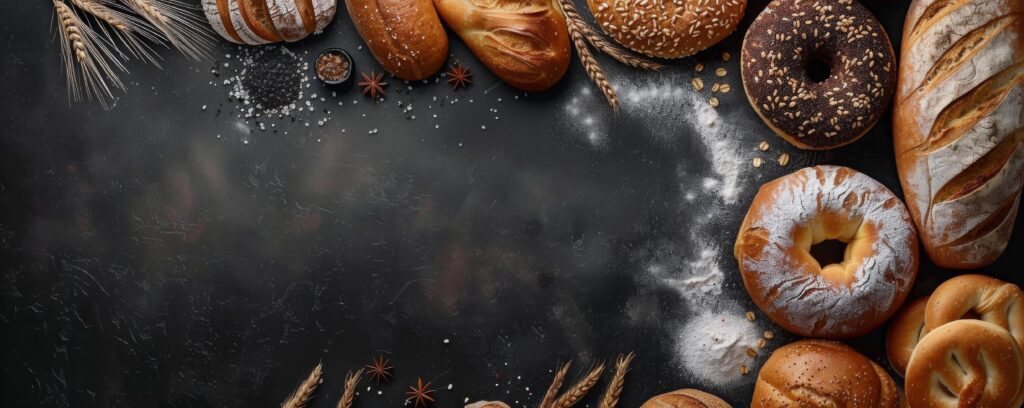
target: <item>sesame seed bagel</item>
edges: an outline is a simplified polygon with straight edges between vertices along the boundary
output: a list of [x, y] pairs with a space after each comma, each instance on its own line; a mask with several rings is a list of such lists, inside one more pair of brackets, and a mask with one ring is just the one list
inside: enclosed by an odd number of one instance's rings
[[884, 113], [893, 95], [897, 74], [895, 58], [891, 43], [882, 26], [866, 8], [854, 0], [775, 0], [755, 19], [746, 34], [742, 47], [741, 70], [742, 81], [749, 100], [754, 109], [773, 131], [796, 147], [811, 150], [831, 149], [851, 143], [865, 134]]
[[588, 5], [597, 23], [605, 33], [624, 46], [645, 55], [662, 58], [678, 58], [688, 56], [714, 45], [733, 32], [742, 18], [746, 5], [746, 0], [588, 0]]

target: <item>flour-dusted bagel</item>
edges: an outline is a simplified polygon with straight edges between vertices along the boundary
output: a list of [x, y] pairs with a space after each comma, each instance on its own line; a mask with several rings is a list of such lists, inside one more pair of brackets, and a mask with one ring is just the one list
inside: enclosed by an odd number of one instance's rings
[[[883, 27], [868, 9], [855, 0], [773, 0], [753, 22], [745, 35], [741, 55], [741, 77], [748, 98], [755, 111], [774, 132], [796, 147], [813, 150], [831, 149], [851, 143], [865, 134], [882, 116], [888, 107], [896, 86], [897, 68], [892, 45]], [[818, 65], [823, 72], [813, 70]]]
[[598, 26], [616, 41], [630, 49], [649, 56], [664, 58], [678, 58], [692, 55], [717, 43], [733, 32], [742, 18], [746, 5], [746, 0], [588, 0], [588, 4]]
[[1024, 178], [1024, 19], [1024, 0], [914, 0], [911, 5], [904, 26], [898, 93], [895, 99], [893, 125], [896, 160], [907, 203], [918, 227], [924, 247], [932, 260], [941, 267], [971, 269], [991, 264], [1006, 248], [1018, 210]]
[[285, 41], [292, 42], [301, 40], [309, 35], [320, 31], [333, 20], [336, 9], [336, 0], [202, 0], [204, 12], [214, 30], [224, 38], [232, 42], [251, 45], [257, 45]]
[[448, 57], [448, 38], [434, 5], [430, 0], [345, 0], [346, 7], [358, 32], [365, 42], [372, 54], [385, 70], [404, 80], [420, 80], [435, 74], [442, 66]]
[[[918, 269], [918, 250], [916, 236], [909, 214], [901, 201], [881, 183], [850, 168], [835, 166], [816, 166], [802, 169], [763, 185], [756, 196], [741, 226], [734, 249], [743, 282], [754, 303], [775, 323], [801, 336], [838, 338], [860, 336], [881, 325], [900, 307], [913, 284]], [[822, 266], [810, 252], [812, 246], [826, 240], [836, 240], [847, 243], [843, 262]]]
[[895, 382], [883, 368], [845, 344], [826, 340], [800, 340], [777, 349], [761, 367], [756, 382], [750, 408], [787, 407], [818, 408], [899, 408], [903, 398]]
[[943, 325], [925, 335], [914, 350], [908, 366], [905, 378], [905, 390], [911, 407], [961, 408], [1004, 407], [1020, 407], [1022, 399], [1021, 385], [1024, 380], [1024, 363], [1017, 343], [1006, 330], [993, 324], [976, 320], [958, 320]]
[[709, 393], [693, 389], [682, 389], [653, 397], [644, 403], [640, 408], [732, 408], [729, 404], [716, 396]]
[[923, 297], [906, 303], [893, 318], [890, 322], [886, 335], [886, 349], [888, 360], [895, 371], [900, 375], [904, 375], [913, 351], [920, 339], [925, 333], [924, 327], [925, 321], [925, 313], [928, 297]]
[[1024, 292], [1017, 285], [982, 275], [973, 274], [959, 276], [948, 280], [937, 287], [929, 299], [926, 306], [924, 332], [929, 332], [937, 329], [945, 324], [968, 316], [980, 320], [988, 322], [1009, 331], [1020, 347], [1024, 350]]

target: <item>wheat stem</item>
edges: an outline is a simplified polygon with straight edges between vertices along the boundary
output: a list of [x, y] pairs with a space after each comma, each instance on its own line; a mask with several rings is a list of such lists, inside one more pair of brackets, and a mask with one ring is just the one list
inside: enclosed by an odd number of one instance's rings
[[598, 381], [605, 368], [602, 363], [592, 370], [575, 384], [568, 391], [558, 398], [552, 406], [552, 408], [567, 408], [571, 407], [581, 400]]
[[566, 375], [571, 365], [571, 361], [565, 364], [557, 371], [552, 383], [544, 396], [538, 408], [550, 408], [551, 404], [554, 402], [563, 383]]
[[281, 408], [302, 408], [307, 405], [316, 389], [321, 382], [322, 372], [322, 363], [318, 363], [307, 377], [292, 393], [281, 405]]
[[354, 399], [356, 387], [358, 384], [364, 371], [363, 368], [354, 373], [348, 373], [345, 380], [343, 393], [337, 405], [337, 408], [351, 408]]
[[618, 404], [623, 388], [626, 374], [629, 370], [629, 366], [636, 354], [630, 352], [625, 356], [619, 355], [616, 361], [615, 368], [615, 372], [612, 381], [609, 385], [599, 404], [599, 408], [613, 408]]
[[107, 45], [68, 5], [61, 0], [52, 0], [58, 21], [58, 30], [66, 77], [68, 82], [69, 100], [79, 101], [83, 99], [99, 103], [104, 109], [108, 109], [113, 99], [112, 88], [125, 89], [114, 69], [125, 71], [124, 67]]
[[576, 30], [580, 31], [586, 40], [598, 50], [608, 55], [626, 65], [639, 68], [656, 71], [664, 67], [664, 66], [648, 59], [636, 56], [619, 46], [608, 41], [583, 19], [577, 10], [574, 4], [570, 1], [561, 1], [562, 6], [568, 25], [575, 25]]
[[146, 20], [166, 39], [188, 57], [196, 59], [205, 59], [212, 42], [205, 20], [196, 16], [193, 12], [194, 7], [181, 3], [176, 0], [120, 0]]

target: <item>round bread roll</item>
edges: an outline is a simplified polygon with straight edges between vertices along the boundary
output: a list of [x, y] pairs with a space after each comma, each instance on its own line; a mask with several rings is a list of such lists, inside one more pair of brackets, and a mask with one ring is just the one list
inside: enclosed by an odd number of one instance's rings
[[993, 324], [976, 320], [958, 320], [946, 324], [930, 332], [923, 337], [913, 352], [906, 373], [905, 383], [907, 398], [912, 407], [960, 408], [973, 407], [1020, 407], [1022, 398], [1021, 385], [1024, 378], [1024, 364], [1017, 343], [1007, 331]]
[[901, 406], [902, 397], [896, 384], [883, 368], [844, 344], [835, 341], [821, 340], [800, 340], [777, 349], [761, 368], [756, 381], [751, 407], [789, 407], [830, 408], [834, 407], [855, 408], [897, 408]]
[[[834, 166], [817, 166], [802, 169], [763, 185], [755, 198], [741, 226], [734, 250], [745, 287], [755, 303], [772, 321], [790, 331], [805, 337], [845, 338], [862, 335], [880, 326], [899, 308], [914, 282], [918, 266], [918, 248], [916, 232], [904, 205], [892, 192], [875, 180], [850, 168]], [[823, 266], [810, 252], [812, 246], [826, 240], [837, 240], [847, 243], [843, 262]]]
[[1024, 350], [1024, 296], [1024, 292], [1016, 285], [983, 275], [969, 274], [950, 279], [937, 287], [929, 299], [926, 308], [924, 330], [927, 333], [952, 321], [969, 317], [991, 323], [1008, 331], [1020, 347]]
[[588, 5], [597, 23], [605, 33], [624, 46], [645, 55], [663, 58], [678, 58], [692, 55], [717, 43], [734, 31], [742, 18], [746, 5], [746, 0], [588, 0]]
[[894, 370], [900, 375], [904, 375], [912, 353], [920, 339], [924, 334], [924, 327], [925, 313], [928, 297], [922, 297], [904, 305], [892, 320], [890, 321], [886, 336], [886, 350], [889, 361]]
[[510, 408], [508, 404], [498, 401], [480, 401], [465, 406], [464, 408]]
[[897, 73], [895, 56], [889, 39], [883, 27], [866, 7], [853, 0], [773, 0], [752, 23], [745, 36], [741, 53], [741, 76], [745, 91], [753, 108], [771, 129], [788, 142], [801, 149], [819, 150], [836, 148], [855, 141], [865, 134], [884, 114], [895, 91]]
[[714, 395], [701, 391], [693, 389], [683, 389], [656, 396], [645, 402], [640, 408], [732, 408], [729, 404]]

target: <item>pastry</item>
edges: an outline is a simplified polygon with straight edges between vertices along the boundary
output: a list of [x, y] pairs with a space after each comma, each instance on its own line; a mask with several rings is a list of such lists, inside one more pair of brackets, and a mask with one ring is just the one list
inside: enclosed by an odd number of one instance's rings
[[477, 57], [496, 75], [510, 85], [520, 90], [533, 92], [545, 90], [556, 84], [564, 75], [568, 68], [571, 55], [569, 38], [565, 18], [555, 0], [433, 0], [446, 24], [455, 31]]
[[1024, 2], [1017, 0], [914, 0], [911, 5], [904, 26], [898, 93], [895, 100], [893, 125], [896, 160], [908, 206], [918, 227], [925, 250], [937, 265], [949, 268], [978, 268], [992, 263], [1006, 248], [1018, 210], [1024, 178], [1024, 15]]
[[897, 72], [894, 51], [884, 28], [864, 6], [853, 0], [774, 0], [752, 23], [744, 38], [741, 54], [741, 77], [748, 98], [755, 111], [772, 130], [788, 142], [802, 149], [821, 150], [839, 147], [859, 139], [875, 124], [887, 109], [894, 92]]
[[588, 5], [598, 26], [614, 40], [626, 47], [648, 56], [664, 58], [678, 58], [692, 55], [721, 41], [735, 30], [743, 16], [747, 0], [588, 0]]
[[283, 41], [294, 42], [323, 29], [334, 17], [336, 9], [336, 0], [202, 0], [203, 10], [212, 28], [222, 37], [234, 43], [256, 45]]
[[345, 0], [346, 6], [359, 33], [376, 59], [386, 71], [404, 80], [420, 80], [435, 74], [445, 62], [448, 52], [448, 38], [431, 0]]
[[886, 349], [888, 360], [895, 371], [900, 375], [904, 375], [911, 355], [919, 340], [924, 335], [925, 313], [928, 297], [923, 297], [905, 304], [890, 322], [886, 335]]
[[731, 408], [729, 404], [714, 395], [701, 391], [693, 389], [683, 389], [659, 395], [652, 398], [645, 402], [640, 408]]
[[902, 396], [896, 384], [884, 369], [845, 344], [826, 340], [800, 340], [777, 349], [767, 360], [758, 374], [750, 408], [781, 407], [830, 408], [834, 407], [855, 408], [897, 408], [901, 406]]
[[970, 407], [1020, 407], [1022, 398], [1021, 384], [1024, 379], [1024, 364], [1017, 343], [1007, 331], [993, 324], [976, 320], [959, 320], [943, 325], [925, 335], [915, 349], [910, 359], [905, 378], [906, 395], [911, 407], [961, 408]]
[[[756, 196], [741, 226], [734, 249], [744, 285], [755, 303], [773, 322], [801, 336], [838, 338], [862, 335], [882, 325], [901, 305], [914, 281], [918, 266], [918, 252], [916, 234], [908, 213], [902, 202], [883, 185], [871, 178], [850, 168], [835, 166], [817, 166], [802, 169], [763, 185]], [[811, 247], [826, 240], [836, 240], [847, 243], [842, 262], [822, 266], [811, 253]]]
[[1009, 331], [1011, 336], [1017, 341], [1019, 347], [1024, 348], [1024, 292], [1016, 285], [985, 276], [984, 275], [962, 275], [948, 280], [937, 287], [929, 299], [925, 310], [924, 332], [928, 333], [950, 322], [967, 317], [988, 322]]

